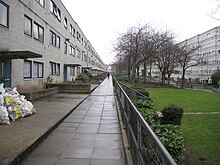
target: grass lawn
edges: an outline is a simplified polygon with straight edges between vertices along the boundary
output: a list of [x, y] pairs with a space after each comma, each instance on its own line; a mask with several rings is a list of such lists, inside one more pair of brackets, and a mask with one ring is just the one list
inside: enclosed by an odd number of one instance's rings
[[[182, 164], [204, 165], [209, 164], [216, 165], [220, 165], [220, 114], [202, 114], [198, 115], [184, 115], [181, 126], [185, 140], [186, 158], [185, 162]], [[220, 112], [220, 99], [218, 94], [211, 93], [203, 91], [191, 90], [174, 89], [164, 88], [147, 88], [150, 94], [150, 96], [153, 100], [155, 104], [155, 108], [158, 112], [165, 106], [172, 104], [178, 105], [184, 109], [184, 112]]]
[[184, 115], [181, 127], [182, 129], [185, 141], [186, 154], [186, 158], [187, 164], [199, 165], [202, 164], [207, 165], [205, 164], [215, 165], [213, 164], [219, 165], [220, 163], [220, 114], [216, 115], [212, 115], [210, 114], [208, 115], [204, 114], [202, 115]]
[[180, 89], [168, 88], [147, 88], [146, 90], [150, 93], [150, 97], [154, 100], [155, 105], [155, 109], [158, 111], [162, 110], [163, 107], [172, 104], [178, 105], [184, 109], [184, 112], [213, 112], [220, 111], [220, 97], [218, 94], [214, 93], [210, 93], [205, 91], [193, 90]]

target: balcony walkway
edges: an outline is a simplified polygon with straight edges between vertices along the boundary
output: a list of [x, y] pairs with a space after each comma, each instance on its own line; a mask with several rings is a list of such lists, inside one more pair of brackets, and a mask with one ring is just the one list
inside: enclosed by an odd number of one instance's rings
[[29, 156], [22, 164], [25, 165], [53, 165], [115, 165], [125, 165], [125, 158], [123, 149], [123, 145], [121, 135], [121, 131], [119, 126], [119, 122], [111, 77], [108, 79], [106, 78], [76, 109], [42, 142]]

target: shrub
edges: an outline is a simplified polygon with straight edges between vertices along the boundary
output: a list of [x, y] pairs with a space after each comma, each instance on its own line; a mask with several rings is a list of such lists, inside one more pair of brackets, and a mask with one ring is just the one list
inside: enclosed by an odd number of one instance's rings
[[149, 124], [151, 125], [155, 123], [157, 119], [158, 118], [157, 113], [154, 109], [154, 104], [153, 100], [152, 100], [149, 98], [145, 99], [141, 98], [132, 98], [132, 101], [134, 104], [136, 106], [143, 117], [148, 123]]
[[161, 109], [161, 112], [163, 116], [161, 119], [161, 124], [173, 124], [180, 125], [181, 123], [181, 119], [183, 115], [183, 110], [182, 108], [175, 105], [169, 105], [171, 106], [164, 107], [162, 111]]
[[153, 128], [155, 133], [158, 137], [164, 146], [168, 151], [172, 157], [176, 162], [178, 162], [184, 159], [184, 139], [182, 133], [180, 129], [180, 126], [176, 125], [166, 124], [168, 125], [154, 125]]
[[218, 71], [211, 76], [212, 80], [212, 84], [214, 85], [218, 85], [218, 81], [220, 81], [220, 71]]
[[154, 103], [152, 99], [148, 98], [133, 98], [131, 99], [133, 103], [134, 103], [137, 108], [141, 108], [154, 109]]
[[142, 94], [148, 97], [149, 97], [149, 92], [142, 88], [137, 88], [136, 90]]
[[90, 80], [87, 74], [83, 73], [79, 74], [76, 78], [77, 81], [79, 81], [79, 80], [83, 82], [86, 82]]

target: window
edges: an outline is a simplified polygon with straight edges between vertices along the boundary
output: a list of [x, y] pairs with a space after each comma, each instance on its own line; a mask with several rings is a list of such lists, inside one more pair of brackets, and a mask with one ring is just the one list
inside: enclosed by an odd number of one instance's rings
[[80, 60], [81, 56], [81, 52], [78, 48], [77, 50], [77, 56]]
[[75, 58], [75, 48], [74, 47], [70, 45], [69, 47], [70, 55], [73, 55]]
[[75, 76], [75, 67], [70, 67], [70, 76]]
[[54, 45], [55, 47], [56, 45], [56, 34], [54, 32], [50, 31], [50, 44]]
[[8, 5], [7, 5], [1, 1], [0, 2], [0, 25], [4, 26], [8, 28], [9, 26], [9, 9]]
[[68, 43], [64, 42], [64, 53], [67, 54], [67, 44]]
[[44, 0], [35, 0], [43, 7], [44, 7]]
[[33, 77], [39, 78], [43, 78], [43, 63], [35, 62], [33, 64]]
[[77, 39], [80, 43], [81, 41], [81, 36], [79, 32], [77, 32]]
[[43, 27], [38, 24], [35, 22], [34, 23], [33, 32], [34, 38], [38, 40], [43, 42], [44, 40], [44, 31]]
[[61, 11], [60, 10], [52, 0], [50, 0], [50, 11], [60, 22], [61, 20]]
[[80, 73], [80, 67], [77, 67], [77, 75], [81, 74]]
[[56, 66], [56, 75], [60, 75], [60, 64], [57, 63]]
[[49, 65], [50, 63], [49, 67], [50, 66], [49, 70], [50, 69], [49, 71], [50, 75], [60, 75], [60, 64], [58, 63], [50, 62]]
[[24, 33], [30, 36], [32, 36], [32, 20], [28, 17], [25, 15], [24, 18]]
[[50, 44], [51, 44], [56, 47], [59, 48], [60, 48], [60, 37], [57, 35], [52, 31], [50, 31], [50, 39], [49, 40]]
[[67, 18], [65, 16], [64, 21], [64, 27], [67, 28]]
[[70, 23], [70, 33], [75, 39], [75, 29]]
[[32, 76], [32, 61], [24, 60], [24, 78], [31, 78]]
[[56, 36], [56, 47], [59, 48], [60, 48], [60, 37], [58, 36]]

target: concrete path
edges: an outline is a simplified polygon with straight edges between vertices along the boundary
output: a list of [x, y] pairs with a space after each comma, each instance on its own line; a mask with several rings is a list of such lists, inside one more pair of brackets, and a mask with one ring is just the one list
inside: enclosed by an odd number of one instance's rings
[[[10, 125], [0, 125], [0, 165], [19, 164], [21, 160], [29, 154], [31, 150], [43, 140], [53, 129], [57, 127], [57, 125], [63, 121], [65, 117], [75, 109], [89, 94], [81, 94], [63, 93], [59, 93], [54, 95], [49, 96], [36, 100], [32, 102], [35, 108], [37, 113], [33, 115], [26, 117], [11, 123]], [[92, 84], [92, 89], [98, 86], [98, 84]]]
[[93, 165], [125, 165], [125, 160], [123, 150], [123, 146], [121, 138], [121, 133], [114, 95], [112, 82], [111, 77], [109, 79], [105, 79], [97, 88], [92, 94], [87, 97], [63, 122], [37, 147], [23, 163], [23, 165]]

